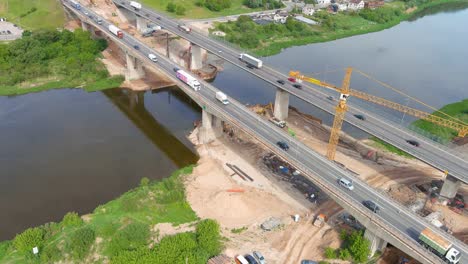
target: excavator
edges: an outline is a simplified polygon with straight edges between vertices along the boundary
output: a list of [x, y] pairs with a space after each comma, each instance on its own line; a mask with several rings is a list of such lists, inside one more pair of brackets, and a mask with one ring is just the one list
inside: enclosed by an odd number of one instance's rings
[[[340, 92], [340, 97], [337, 105], [335, 109], [335, 115], [327, 149], [327, 157], [330, 161], [335, 159], [336, 148], [339, 141], [339, 136], [344, 118], [345, 114], [348, 110], [347, 99], [351, 96], [389, 108], [433, 123], [445, 127], [450, 128], [457, 131], [459, 137], [465, 137], [468, 133], [468, 125], [462, 121], [454, 118], [445, 113], [438, 111], [443, 117], [429, 113], [393, 102], [389, 100], [362, 92], [354, 89], [350, 89], [350, 80], [353, 69], [354, 68], [348, 67], [343, 80], [342, 87], [338, 87], [311, 77], [303, 75], [298, 71], [290, 71], [288, 75], [292, 78], [304, 81], [326, 88]], [[380, 84], [385, 85], [384, 83], [379, 82]]]

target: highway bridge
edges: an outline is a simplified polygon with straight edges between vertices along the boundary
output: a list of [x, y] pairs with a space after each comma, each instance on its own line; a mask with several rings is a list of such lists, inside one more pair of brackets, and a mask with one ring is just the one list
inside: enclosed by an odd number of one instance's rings
[[[239, 60], [240, 51], [228, 46], [192, 29], [191, 33], [186, 33], [178, 28], [178, 21], [143, 5], [141, 9], [137, 10], [130, 6], [130, 1], [124, 0], [112, 0], [116, 5], [126, 12], [122, 12], [130, 18], [130, 14], [136, 17], [137, 29], [146, 20], [150, 21], [179, 36], [192, 43], [192, 50], [198, 52], [198, 46], [250, 73], [277, 88], [275, 107], [275, 116], [281, 120], [286, 119], [289, 101], [288, 96], [291, 94], [333, 115], [335, 111], [336, 103], [325, 99], [329, 94], [323, 88], [309, 84], [303, 84], [304, 89], [300, 90], [293, 87], [287, 81], [285, 85], [278, 84], [277, 79], [286, 80], [289, 76], [265, 64], [259, 69], [247, 68], [247, 64]], [[442, 171], [449, 171], [441, 194], [449, 199], [454, 197], [461, 182], [468, 183], [468, 162], [453, 150], [449, 150], [437, 143], [413, 132], [403, 126], [368, 111], [352, 102], [348, 102], [349, 110], [347, 115], [349, 117], [355, 114], [360, 114], [366, 117], [366, 121], [353, 118], [345, 118], [346, 122], [410, 154], [424, 162]], [[409, 144], [405, 140], [417, 140], [420, 144], [419, 148]], [[201, 65], [200, 61], [195, 65]]]
[[[221, 120], [230, 124], [245, 132], [276, 154], [300, 170], [302, 174], [317, 185], [346, 210], [358, 219], [366, 228], [366, 236], [371, 242], [372, 249], [383, 248], [388, 242], [404, 251], [422, 263], [443, 263], [440, 259], [419, 244], [417, 240], [420, 232], [427, 228], [451, 241], [457, 249], [461, 251], [462, 257], [460, 263], [468, 263], [468, 249], [465, 244], [435, 227], [383, 194], [378, 192], [359, 179], [354, 177], [338, 165], [310, 149], [302, 143], [291, 137], [283, 130], [266, 121], [240, 103], [229, 97], [230, 104], [222, 105], [215, 97], [215, 93], [220, 90], [200, 79], [202, 86], [200, 91], [195, 91], [190, 87], [176, 78], [173, 68], [179, 66], [162, 55], [158, 55], [158, 62], [151, 61], [148, 57], [150, 53], [159, 54], [154, 50], [130, 35], [124, 33], [123, 38], [118, 38], [108, 31], [109, 22], [103, 19], [102, 23], [98, 24], [94, 20], [99, 16], [90, 9], [83, 7], [79, 10], [73, 8], [68, 1], [64, 0], [64, 6], [81, 20], [84, 27], [92, 27], [104, 33], [108, 39], [118, 44], [127, 54], [127, 65], [129, 72], [139, 68], [136, 64], [143, 64], [147, 67], [155, 67], [167, 74], [186, 94], [199, 104], [202, 109], [202, 126], [200, 132], [202, 141], [207, 141], [221, 133]], [[353, 179], [355, 188], [351, 191], [342, 188], [337, 184], [337, 180], [342, 177]], [[374, 213], [361, 204], [366, 200], [372, 200], [382, 208], [378, 213]], [[279, 141], [289, 142], [290, 150], [285, 152], [275, 144]], [[133, 47], [138, 45], [139, 49]]]

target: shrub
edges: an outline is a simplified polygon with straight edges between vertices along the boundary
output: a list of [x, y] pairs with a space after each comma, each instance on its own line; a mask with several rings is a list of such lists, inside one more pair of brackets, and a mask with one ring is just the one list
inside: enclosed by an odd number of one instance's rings
[[166, 9], [167, 11], [172, 13], [176, 11], [176, 4], [172, 2], [171, 2], [167, 4]]
[[143, 187], [148, 186], [150, 181], [147, 177], [143, 177], [140, 181], [140, 186]]
[[330, 247], [327, 247], [325, 250], [325, 257], [328, 259], [335, 259], [337, 258], [336, 254], [336, 250]]
[[119, 254], [120, 251], [127, 250], [134, 250], [138, 248], [147, 244], [150, 234], [148, 225], [140, 222], [133, 222], [117, 232], [114, 236], [110, 242], [108, 246], [108, 250], [111, 256], [115, 256]]
[[77, 227], [82, 225], [83, 223], [83, 221], [76, 212], [68, 212], [63, 218], [61, 222], [61, 225], [64, 227]]
[[180, 5], [177, 5], [176, 8], [175, 13], [178, 15], [184, 15], [186, 10], [184, 6]]
[[22, 233], [17, 235], [14, 239], [13, 244], [16, 249], [21, 252], [31, 252], [32, 254], [32, 249], [35, 247], [42, 248], [44, 241], [44, 230], [41, 228], [29, 228]]
[[91, 246], [95, 240], [95, 234], [94, 230], [89, 227], [82, 227], [71, 234], [68, 246], [70, 254], [74, 259], [81, 260], [87, 255]]
[[351, 257], [351, 255], [348, 249], [342, 249], [339, 251], [339, 255], [338, 257], [342, 260], [349, 260]]
[[213, 256], [218, 255], [221, 251], [220, 231], [219, 224], [215, 220], [207, 219], [198, 223], [196, 230], [196, 234], [197, 240], [199, 247], [207, 252], [210, 257]]
[[369, 249], [370, 243], [368, 240], [364, 238], [363, 233], [359, 231], [354, 231], [349, 235], [347, 239], [347, 243], [349, 244], [349, 250], [353, 258], [357, 263], [361, 263], [366, 261], [369, 255], [370, 251]]
[[220, 11], [224, 9], [228, 8], [232, 5], [231, 4], [230, 0], [205, 0], [205, 7], [212, 11]]

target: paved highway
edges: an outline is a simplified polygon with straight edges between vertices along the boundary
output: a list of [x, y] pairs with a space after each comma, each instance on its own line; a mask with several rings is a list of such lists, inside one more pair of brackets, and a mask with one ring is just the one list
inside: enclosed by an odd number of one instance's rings
[[[229, 98], [231, 104], [223, 105], [215, 99], [216, 88], [200, 79], [202, 86], [201, 90], [197, 92], [175, 78], [174, 67], [178, 67], [175, 63], [161, 56], [158, 57], [158, 62], [152, 62], [148, 57], [149, 53], [158, 54], [152, 49], [133, 37], [124, 33], [123, 39], [118, 39], [107, 30], [109, 23], [103, 19], [103, 23], [99, 25], [92, 20], [87, 21], [111, 36], [114, 41], [131, 50], [147, 65], [152, 65], [166, 72], [179, 85], [182, 90], [199, 103], [205, 106], [211, 112], [248, 133], [266, 146], [302, 171], [304, 175], [308, 177], [341, 204], [345, 204], [354, 208], [370, 218], [377, 224], [389, 230], [394, 230], [392, 234], [397, 235], [404, 241], [410, 241], [406, 244], [413, 249], [409, 252], [412, 256], [417, 252], [423, 252], [422, 256], [429, 263], [440, 263], [439, 259], [425, 251], [416, 241], [420, 231], [430, 225], [398, 204], [387, 197], [379, 193], [362, 181], [352, 176], [343, 169], [290, 136], [281, 129], [264, 120], [234, 99]], [[452, 240], [457, 248], [462, 251], [462, 259], [460, 263], [468, 263], [468, 248], [461, 242], [451, 237], [439, 230], [434, 231]], [[337, 180], [343, 177], [353, 180], [355, 188], [351, 191], [342, 188], [337, 184]], [[361, 204], [365, 200], [371, 200], [377, 203], [381, 209], [379, 213], [373, 213]], [[284, 152], [275, 143], [281, 140], [288, 142], [290, 149]], [[75, 10], [69, 6], [74, 12], [80, 13], [83, 18], [85, 10], [94, 18], [98, 17], [95, 13], [88, 9]], [[136, 44], [139, 48], [135, 49]]]
[[[349, 110], [347, 115], [346, 122], [399, 148], [407, 152], [430, 165], [442, 171], [448, 170], [449, 174], [468, 184], [468, 162], [451, 150], [448, 150], [434, 142], [419, 135], [398, 124], [384, 119], [383, 117], [373, 114], [349, 101]], [[303, 83], [303, 90], [295, 89], [287, 80], [288, 76], [272, 68], [265, 65], [260, 69], [249, 69], [246, 64], [238, 59], [241, 52], [214, 40], [198, 32], [194, 31], [187, 33], [179, 30], [177, 21], [144, 6], [140, 10], [136, 10], [129, 5], [129, 1], [123, 0], [114, 0], [114, 3], [151, 21], [201, 47], [278, 88], [285, 90], [307, 102], [312, 104], [329, 113], [334, 115], [336, 103], [325, 99], [329, 94], [324, 89], [311, 84]], [[418, 147], [414, 147], [405, 141], [409, 139], [417, 140], [421, 145]], [[354, 118], [352, 114], [361, 114], [367, 117], [365, 121]], [[279, 79], [287, 81], [285, 85], [277, 83]]]

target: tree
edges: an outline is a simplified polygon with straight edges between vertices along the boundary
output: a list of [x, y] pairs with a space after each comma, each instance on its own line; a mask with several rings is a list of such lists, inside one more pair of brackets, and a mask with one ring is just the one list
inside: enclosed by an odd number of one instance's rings
[[183, 5], [178, 5], [177, 4], [175, 13], [178, 15], [184, 15], [186, 10], [185, 7], [181, 6]]
[[13, 241], [13, 244], [16, 249], [21, 252], [31, 252], [32, 254], [32, 249], [35, 247], [41, 248], [43, 246], [44, 240], [44, 230], [41, 228], [29, 228], [22, 233], [17, 235], [16, 236]]
[[367, 260], [370, 253], [370, 248], [369, 250], [370, 243], [368, 240], [364, 238], [363, 233], [359, 231], [353, 231], [348, 237], [349, 250], [354, 260], [359, 263], [365, 262]]
[[74, 259], [81, 260], [87, 255], [92, 244], [94, 243], [95, 239], [95, 234], [94, 230], [89, 227], [82, 227], [71, 234], [70, 240], [68, 244], [68, 248], [70, 249], [71, 254]]
[[196, 230], [196, 236], [199, 247], [203, 250], [207, 252], [210, 257], [217, 255], [221, 252], [221, 245], [220, 228], [218, 223], [215, 220], [207, 219], [198, 223]]
[[171, 2], [167, 4], [166, 9], [167, 11], [172, 13], [176, 11], [176, 7], [175, 3]]
[[83, 221], [76, 212], [68, 212], [63, 218], [61, 225], [64, 227], [75, 227], [79, 226], [83, 224]]

